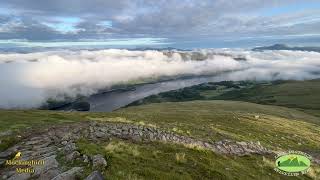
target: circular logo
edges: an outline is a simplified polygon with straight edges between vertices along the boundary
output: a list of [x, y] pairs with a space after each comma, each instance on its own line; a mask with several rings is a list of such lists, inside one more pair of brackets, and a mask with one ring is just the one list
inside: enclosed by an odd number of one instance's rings
[[283, 172], [288, 173], [292, 173], [296, 174], [299, 173], [304, 174], [307, 172], [311, 165], [311, 160], [310, 156], [306, 154], [301, 152], [296, 152], [292, 153], [288, 152], [290, 153], [279, 155], [281, 156], [276, 157], [275, 165], [277, 169]]

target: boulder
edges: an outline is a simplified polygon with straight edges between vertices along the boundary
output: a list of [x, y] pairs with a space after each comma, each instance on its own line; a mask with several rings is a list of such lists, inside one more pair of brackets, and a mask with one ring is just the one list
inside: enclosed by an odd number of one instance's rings
[[46, 173], [40, 174], [40, 176], [36, 179], [39, 180], [46, 180], [51, 179], [55, 177], [61, 173], [59, 169], [51, 169], [45, 172]]
[[75, 150], [76, 148], [76, 147], [75, 143], [69, 142], [67, 144], [63, 149], [65, 153], [71, 152]]
[[93, 167], [98, 168], [105, 168], [107, 166], [107, 162], [103, 156], [99, 154], [94, 156], [93, 155], [92, 161]]
[[[35, 167], [35, 174], [34, 172], [33, 176], [39, 176], [44, 178], [45, 180], [45, 177], [49, 177], [52, 178], [56, 175], [58, 174], [54, 173], [46, 173], [49, 171], [54, 170], [54, 171], [58, 169], [59, 165], [59, 164], [56, 159], [56, 155], [54, 155], [43, 159], [45, 163], [44, 165], [40, 165]], [[49, 175], [52, 174], [54, 175]]]
[[105, 179], [102, 174], [98, 171], [95, 171], [91, 173], [85, 180], [104, 180]]
[[73, 152], [67, 155], [66, 158], [67, 161], [72, 161], [79, 157], [80, 157], [80, 153], [77, 151], [73, 151]]
[[81, 167], [75, 167], [63, 173], [58, 175], [52, 179], [50, 180], [72, 180], [77, 178], [77, 175], [81, 175], [80, 174], [83, 170], [83, 168]]

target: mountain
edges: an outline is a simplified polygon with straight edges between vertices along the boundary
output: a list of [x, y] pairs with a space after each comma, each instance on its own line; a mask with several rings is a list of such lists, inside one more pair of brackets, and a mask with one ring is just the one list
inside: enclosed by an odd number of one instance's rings
[[276, 45], [269, 46], [265, 46], [254, 48], [251, 50], [256, 51], [273, 50], [283, 50], [300, 51], [309, 51], [320, 52], [320, 47], [293, 47], [283, 44], [274, 44]]
[[283, 167], [299, 167], [303, 166], [301, 167], [308, 166], [303, 162], [301, 160], [300, 162], [296, 156], [294, 159], [289, 159], [280, 163], [280, 166]]

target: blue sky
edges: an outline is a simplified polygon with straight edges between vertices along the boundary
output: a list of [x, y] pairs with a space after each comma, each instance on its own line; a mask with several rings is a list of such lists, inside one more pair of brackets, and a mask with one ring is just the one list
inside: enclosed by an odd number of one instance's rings
[[76, 44], [87, 46], [93, 45], [118, 46], [159, 46], [163, 47], [170, 46], [191, 48], [204, 47], [244, 47], [260, 45], [267, 45], [271, 43], [283, 43], [309, 45], [317, 45], [320, 34], [320, 2], [316, 0], [243, 0], [232, 1], [228, 0], [163, 0], [159, 1], [147, 0], [90, 0], [71, 0], [67, 1], [61, 0], [49, 1], [27, 0], [0, 0], [0, 41], [19, 46], [45, 46], [52, 47], [58, 44], [72, 46]]
[[288, 13], [293, 13], [301, 11], [319, 10], [320, 8], [320, 2], [309, 2], [309, 3], [306, 1], [303, 2], [295, 3], [279, 6], [279, 7], [267, 8], [263, 11], [260, 13], [267, 16], [274, 16], [283, 14]]

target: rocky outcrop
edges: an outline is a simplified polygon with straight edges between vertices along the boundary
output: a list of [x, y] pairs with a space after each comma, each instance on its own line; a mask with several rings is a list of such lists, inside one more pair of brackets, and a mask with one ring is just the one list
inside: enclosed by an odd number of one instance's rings
[[179, 135], [174, 133], [151, 127], [140, 126], [128, 124], [97, 123], [90, 123], [89, 128], [88, 137], [92, 139], [103, 139], [111, 137], [115, 137], [123, 139], [130, 139], [136, 141], [161, 141], [194, 146], [214, 151], [215, 152], [225, 154], [236, 155], [240, 156], [250, 154], [262, 154], [271, 153], [271, 151], [261, 146], [259, 142], [238, 142], [230, 141], [226, 140], [213, 143], [195, 139], [190, 137]]
[[[157, 141], [169, 143], [175, 143], [185, 145], [189, 147], [197, 147], [223, 154], [242, 156], [249, 154], [264, 154], [271, 153], [271, 151], [265, 148], [258, 143], [252, 142], [236, 142], [227, 140], [216, 142], [208, 142], [186, 136], [179, 135], [174, 133], [157, 128], [123, 123], [110, 123], [84, 122], [81, 123], [59, 127], [52, 127], [43, 131], [41, 134], [33, 135], [24, 139], [21, 143], [19, 143], [3, 152], [0, 153], [0, 159], [6, 159], [8, 158], [18, 151], [22, 153], [22, 160], [41, 159], [46, 161], [44, 166], [35, 167], [35, 173], [31, 175], [33, 179], [60, 179], [67, 178], [71, 179], [76, 176], [77, 173], [82, 171], [82, 167], [76, 167], [64, 172], [59, 166], [59, 164], [56, 159], [56, 155], [59, 153], [63, 154], [66, 161], [80, 160], [91, 165], [95, 169], [102, 169], [108, 166], [105, 158], [101, 155], [90, 156], [77, 151], [76, 142], [79, 138], [84, 138], [94, 142], [107, 141], [113, 137], [135, 141]], [[0, 169], [3, 179], [20, 179], [22, 180], [30, 178], [30, 174], [16, 174], [14, 169], [6, 166], [4, 169]]]
[[85, 180], [104, 180], [104, 178], [102, 174], [98, 171], [95, 171], [91, 173]]

